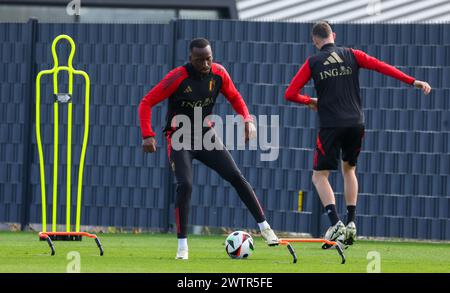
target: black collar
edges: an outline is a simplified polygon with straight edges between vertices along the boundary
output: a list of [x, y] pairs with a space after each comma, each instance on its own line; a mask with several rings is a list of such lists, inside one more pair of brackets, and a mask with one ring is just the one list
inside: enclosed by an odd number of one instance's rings
[[195, 79], [203, 79], [206, 77], [211, 75], [211, 69], [210, 71], [207, 75], [203, 74], [196, 70], [190, 62], [189, 62], [185, 64], [185, 67], [187, 71], [189, 76]]
[[328, 43], [324, 45], [323, 45], [320, 50], [321, 51], [322, 51], [328, 48], [335, 47], [336, 47], [335, 43]]

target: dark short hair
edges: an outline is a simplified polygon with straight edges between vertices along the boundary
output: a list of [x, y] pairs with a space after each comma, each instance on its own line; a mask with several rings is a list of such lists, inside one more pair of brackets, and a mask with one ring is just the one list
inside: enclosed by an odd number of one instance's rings
[[207, 39], [203, 38], [198, 38], [194, 39], [190, 42], [189, 49], [191, 52], [193, 49], [194, 48], [204, 48], [211, 44], [210, 43]]
[[314, 36], [324, 39], [328, 38], [332, 33], [332, 29], [330, 25], [327, 21], [319, 21], [313, 25], [311, 33]]

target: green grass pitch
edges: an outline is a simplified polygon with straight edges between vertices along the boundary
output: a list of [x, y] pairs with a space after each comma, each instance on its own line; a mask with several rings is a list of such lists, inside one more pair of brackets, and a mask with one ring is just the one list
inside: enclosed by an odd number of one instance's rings
[[189, 261], [174, 260], [177, 243], [175, 234], [144, 233], [140, 234], [98, 234], [105, 249], [105, 256], [99, 256], [98, 249], [92, 239], [84, 238], [82, 242], [69, 242], [55, 241], [56, 255], [50, 257], [50, 250], [46, 242], [39, 241], [37, 233], [25, 232], [0, 232], [0, 273], [64, 273], [70, 261], [67, 257], [70, 251], [80, 252], [80, 272], [91, 273], [125, 272], [130, 273], [217, 273], [221, 272], [236, 273], [295, 273], [299, 272], [322, 273], [332, 272], [341, 273], [354, 272], [364, 273], [371, 259], [367, 259], [368, 252], [375, 251], [380, 254], [382, 272], [390, 273], [431, 272], [450, 273], [450, 245], [445, 243], [432, 243], [377, 241], [360, 241], [345, 251], [347, 258], [347, 264], [340, 264], [340, 258], [335, 250], [322, 250], [318, 243], [293, 243], [299, 259], [297, 264], [292, 264], [292, 259], [285, 246], [269, 247], [264, 243], [261, 237], [254, 236], [255, 250], [252, 256], [245, 260], [232, 260], [227, 256], [224, 246], [225, 236], [197, 236], [193, 235], [189, 237]]

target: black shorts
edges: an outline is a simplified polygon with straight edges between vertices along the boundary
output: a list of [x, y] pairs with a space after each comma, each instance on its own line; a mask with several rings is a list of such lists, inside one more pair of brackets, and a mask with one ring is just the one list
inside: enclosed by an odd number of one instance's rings
[[360, 152], [365, 130], [363, 126], [358, 126], [356, 127], [328, 128], [320, 128], [316, 142], [316, 149], [314, 155], [314, 161], [313, 166], [316, 171], [324, 170], [337, 170], [342, 150], [342, 160], [349, 163], [352, 166], [356, 166], [358, 156]]

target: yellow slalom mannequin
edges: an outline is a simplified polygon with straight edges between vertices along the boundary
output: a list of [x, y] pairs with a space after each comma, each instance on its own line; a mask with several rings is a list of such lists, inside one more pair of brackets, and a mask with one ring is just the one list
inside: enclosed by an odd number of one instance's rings
[[[81, 240], [81, 236], [86, 236], [95, 239], [103, 255], [103, 250], [96, 235], [80, 232], [81, 205], [83, 172], [88, 138], [89, 124], [89, 116], [90, 80], [88, 74], [84, 71], [73, 69], [72, 62], [75, 52], [75, 43], [71, 37], [63, 34], [56, 37], [52, 44], [52, 53], [54, 64], [53, 68], [48, 70], [43, 70], [38, 73], [36, 80], [36, 135], [39, 158], [42, 205], [42, 232], [39, 234], [41, 239], [47, 240], [52, 250], [52, 255], [54, 255], [54, 248], [50, 240]], [[40, 88], [40, 82], [42, 75], [53, 74], [53, 92], [56, 98], [53, 105], [54, 111], [54, 139], [53, 170], [53, 186], [52, 225], [52, 232], [47, 232], [46, 199], [44, 160], [42, 145], [40, 123], [40, 105], [41, 101]], [[71, 232], [71, 177], [72, 155], [72, 110], [73, 76], [74, 74], [83, 76], [85, 81], [85, 111], [84, 132], [82, 148], [78, 173], [76, 219], [75, 232]], [[58, 139], [59, 103], [68, 105], [67, 130], [67, 171], [66, 200], [66, 232], [56, 232], [57, 212], [57, 196], [58, 174]], [[56, 47], [58, 42], [63, 39], [69, 42], [71, 49], [68, 60], [67, 66], [59, 66], [58, 58], [56, 52]], [[60, 93], [58, 86], [58, 73], [61, 71], [67, 71], [68, 75], [68, 93]]]

